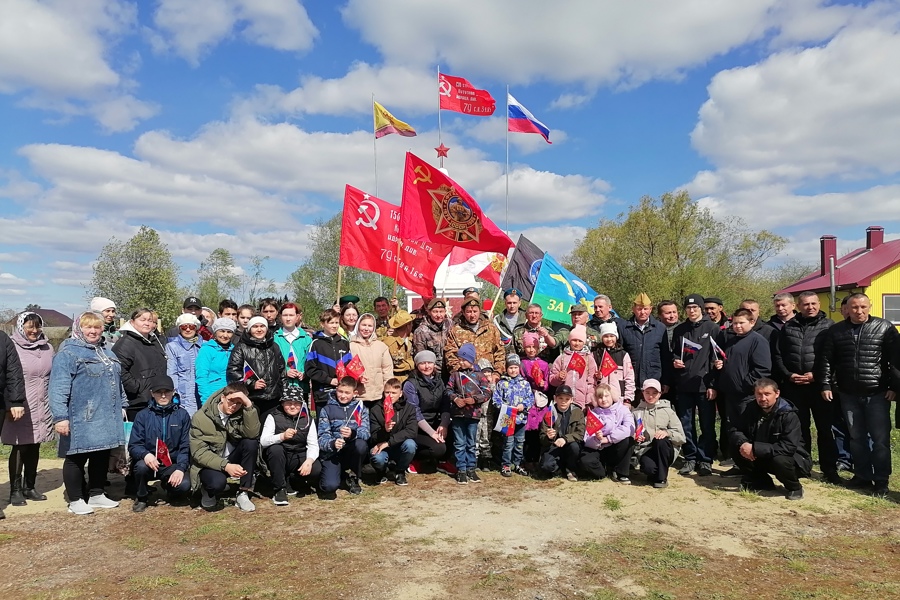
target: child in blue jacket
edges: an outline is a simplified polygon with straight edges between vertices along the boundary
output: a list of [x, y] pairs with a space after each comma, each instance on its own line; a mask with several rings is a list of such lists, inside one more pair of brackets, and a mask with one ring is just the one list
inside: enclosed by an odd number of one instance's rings
[[[170, 376], [160, 374], [150, 383], [151, 399], [147, 407], [136, 414], [128, 446], [129, 454], [133, 462], [132, 470], [135, 480], [137, 493], [133, 508], [133, 512], [142, 512], [147, 509], [149, 496], [148, 481], [160, 479], [162, 488], [167, 490], [171, 502], [188, 494], [190, 490], [189, 465], [189, 436], [191, 420], [186, 410], [174, 401], [175, 386]], [[166, 457], [158, 451], [157, 440], [164, 442], [171, 464], [166, 467]]]
[[504, 404], [516, 409], [516, 417], [513, 435], [509, 435], [505, 438], [502, 458], [501, 475], [508, 478], [515, 472], [521, 475], [529, 475], [520, 465], [523, 457], [527, 412], [534, 404], [534, 395], [530, 382], [521, 375], [521, 361], [518, 355], [510, 354], [506, 356], [506, 373], [497, 385], [493, 395], [493, 404], [501, 410]]
[[[361, 493], [359, 480], [363, 464], [368, 455], [368, 440], [370, 436], [370, 416], [368, 410], [361, 401], [354, 401], [357, 382], [351, 377], [345, 377], [338, 382], [335, 396], [318, 413], [318, 436], [321, 453], [322, 468], [319, 487], [322, 499], [334, 499], [338, 488], [345, 477], [348, 491], [355, 496]], [[344, 475], [348, 469], [350, 475]]]

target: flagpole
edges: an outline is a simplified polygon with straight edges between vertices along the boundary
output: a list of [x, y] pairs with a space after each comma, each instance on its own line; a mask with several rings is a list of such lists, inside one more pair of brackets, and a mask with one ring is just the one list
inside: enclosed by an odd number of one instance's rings
[[[373, 91], [372, 95], [373, 115], [373, 159], [374, 181], [374, 195], [378, 196], [377, 177], [377, 139], [375, 135], [377, 130], [374, 115], [375, 96]], [[383, 276], [379, 275], [379, 296], [383, 296]]]
[[510, 232], [509, 229], [509, 127], [508, 129], [509, 121], [509, 85], [506, 86], [507, 96], [506, 102], [507, 112], [506, 143], [506, 233], [508, 236]]
[[[440, 68], [438, 64], [437, 68], [438, 82], [439, 89], [438, 98], [438, 114], [439, 136], [439, 146], [442, 146], [442, 136], [441, 113], [441, 102], [440, 79]], [[444, 168], [443, 160], [443, 156], [440, 156], [439, 159], [440, 163], [439, 164], [440, 168]]]
[[402, 245], [402, 240], [398, 238], [397, 246], [396, 255], [395, 253], [396, 266], [394, 280], [392, 295], [391, 298], [396, 297], [397, 283], [397, 279], [399, 275], [400, 263], [400, 253]]
[[336, 299], [340, 299], [341, 286], [343, 271], [343, 267], [344, 266], [340, 265], [338, 270], [337, 285], [336, 295]]

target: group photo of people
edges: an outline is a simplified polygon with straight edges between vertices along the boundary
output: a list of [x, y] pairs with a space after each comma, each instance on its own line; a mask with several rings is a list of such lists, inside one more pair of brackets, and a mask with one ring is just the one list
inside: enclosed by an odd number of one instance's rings
[[803, 480], [810, 477], [885, 498], [891, 469], [891, 403], [900, 384], [900, 336], [891, 322], [870, 314], [871, 302], [864, 293], [849, 294], [840, 302], [844, 319], [835, 324], [822, 310], [816, 292], [774, 295], [770, 320], [760, 318], [761, 302], [748, 298], [728, 312], [719, 298], [700, 294], [655, 301], [642, 292], [618, 313], [607, 295], [570, 307], [570, 326], [551, 328], [539, 304], [528, 303], [517, 288], [501, 289], [502, 305], [494, 315], [475, 288], [468, 288], [456, 315], [445, 297], [424, 298], [420, 309], [410, 313], [395, 298], [377, 297], [368, 311], [356, 295], [342, 295], [333, 306], [308, 317], [297, 303], [268, 298], [251, 307], [224, 298], [214, 310], [195, 297], [185, 298], [181, 315], [167, 328], [152, 307], [129, 308], [128, 316], [110, 299], [95, 296], [72, 324], [71, 335], [54, 350], [44, 333], [41, 315], [27, 311], [18, 315], [12, 335], [0, 334], [0, 389], [3, 401], [0, 441], [9, 447], [10, 509], [47, 499], [41, 482], [40, 444], [55, 443], [62, 470], [68, 512], [78, 516], [120, 507], [123, 499], [107, 496], [112, 470], [125, 477], [125, 495], [133, 512], [143, 512], [159, 501], [212, 511], [231, 505], [250, 513], [261, 500], [285, 507], [295, 497], [334, 500], [339, 492], [357, 496], [365, 486], [414, 486], [417, 474], [441, 472], [459, 485], [482, 485], [486, 471], [508, 478], [561, 478], [573, 482], [609, 479], [620, 485], [643, 485], [652, 493], [668, 487], [671, 477], [736, 477], [742, 491], [778, 490], [790, 501], [804, 498]]

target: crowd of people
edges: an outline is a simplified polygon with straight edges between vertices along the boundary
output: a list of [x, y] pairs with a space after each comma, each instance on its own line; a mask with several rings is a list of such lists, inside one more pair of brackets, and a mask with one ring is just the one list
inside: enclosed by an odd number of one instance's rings
[[412, 474], [440, 471], [460, 484], [481, 483], [484, 470], [498, 470], [503, 477], [563, 477], [571, 481], [609, 479], [628, 486], [634, 477], [654, 488], [667, 488], [670, 473], [708, 478], [718, 460], [719, 475], [740, 477], [741, 490], [774, 490], [776, 477], [788, 499], [803, 498], [802, 478], [811, 477], [812, 422], [815, 426], [820, 471], [827, 482], [886, 496], [891, 472], [890, 404], [900, 386], [900, 335], [889, 321], [870, 315], [870, 300], [862, 293], [842, 299], [843, 320], [836, 324], [822, 312], [815, 292], [775, 295], [772, 318], [763, 322], [758, 301], [746, 300], [728, 317], [720, 299], [691, 293], [680, 305], [670, 300], [655, 303], [643, 292], [633, 300], [630, 317], [617, 315], [605, 294], [594, 298], [592, 316], [584, 304], [572, 305], [570, 327], [548, 328], [539, 304], [524, 305], [519, 289], [503, 290], [504, 308], [497, 316], [485, 311], [476, 289], [469, 288], [456, 316], [444, 298], [429, 298], [414, 315], [399, 308], [396, 299], [376, 298], [372, 312], [362, 312], [359, 297], [345, 296], [318, 316], [318, 327], [306, 326], [301, 306], [266, 298], [255, 307], [223, 299], [216, 312], [189, 296], [173, 326], [164, 332], [152, 308], [139, 308], [119, 327], [119, 309], [111, 299], [94, 297], [56, 353], [43, 333], [41, 315], [23, 311], [11, 336], [0, 333], [0, 441], [9, 445], [10, 506], [47, 499], [38, 486], [39, 444], [57, 439], [69, 512], [80, 515], [120, 505], [105, 494], [111, 464], [119, 465], [135, 513], [153, 505], [155, 480], [170, 500], [215, 510], [236, 483], [235, 504], [242, 511], [255, 511], [254, 498], [269, 496], [277, 506], [288, 505], [290, 496], [313, 493], [328, 501], [341, 489], [359, 495], [364, 465], [372, 465], [366, 483], [408, 485]]

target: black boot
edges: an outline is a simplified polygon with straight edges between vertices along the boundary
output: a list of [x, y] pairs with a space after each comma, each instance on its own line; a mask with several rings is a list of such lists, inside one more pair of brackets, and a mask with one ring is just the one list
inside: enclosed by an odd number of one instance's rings
[[36, 501], [43, 501], [47, 500], [47, 496], [41, 493], [36, 492], [35, 485], [36, 476], [29, 477], [27, 474], [23, 478], [23, 492], [26, 499]]
[[14, 506], [24, 506], [28, 504], [22, 490], [22, 479], [16, 477], [11, 483], [11, 489], [9, 503]]

